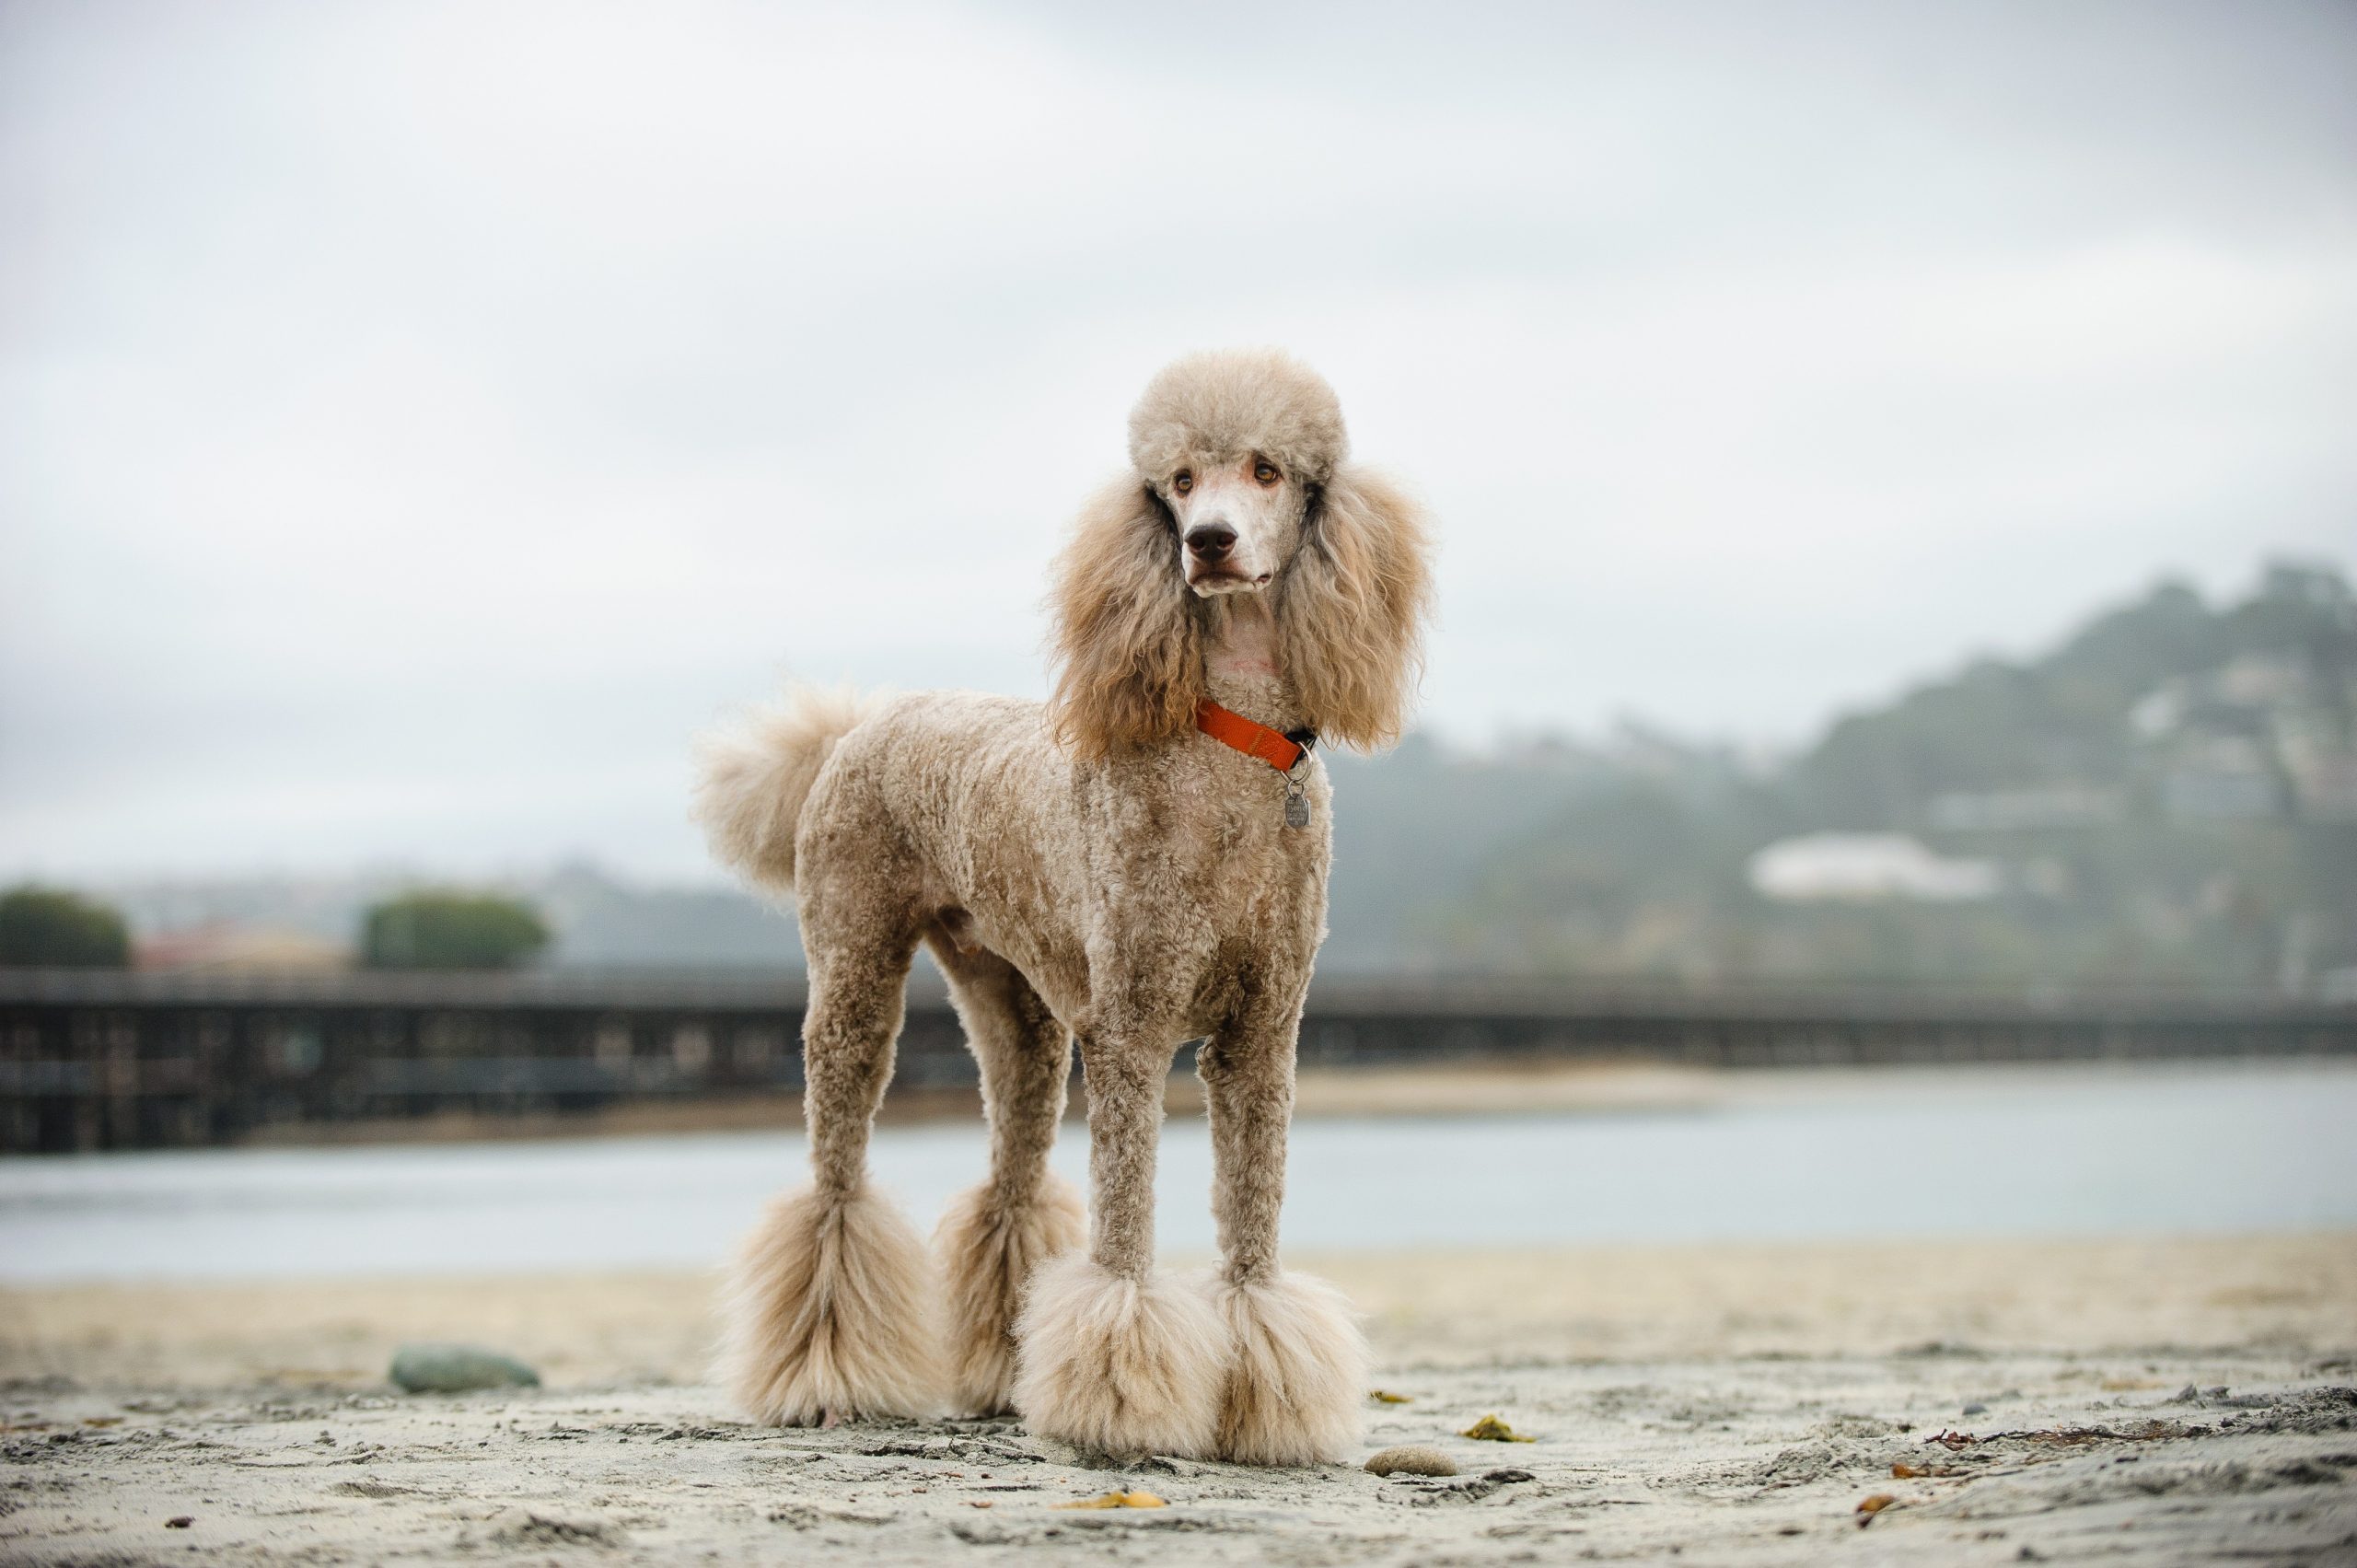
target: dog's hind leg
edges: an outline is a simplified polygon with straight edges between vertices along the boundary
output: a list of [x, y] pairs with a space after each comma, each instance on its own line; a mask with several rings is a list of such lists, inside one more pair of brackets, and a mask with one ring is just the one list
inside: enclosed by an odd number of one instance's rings
[[1065, 1100], [1072, 1052], [1070, 1036], [1025, 977], [1001, 956], [979, 947], [960, 949], [947, 930], [935, 930], [927, 944], [949, 980], [952, 997], [978, 1063], [991, 1141], [989, 1179], [953, 1200], [935, 1232], [935, 1248], [945, 1272], [949, 1383], [952, 1408], [975, 1416], [1010, 1411], [1016, 1356], [1015, 1325], [1031, 1273], [1042, 1261], [1082, 1245], [1086, 1224], [1080, 1194], [1047, 1167]]
[[1231, 1335], [1233, 1348], [1221, 1402], [1217, 1441], [1218, 1457], [1240, 1463], [1304, 1465], [1341, 1460], [1359, 1439], [1368, 1376], [1369, 1350], [1345, 1300], [1324, 1281], [1279, 1270], [1277, 1246], [1292, 1100], [1298, 1009], [1271, 1001], [1264, 992], [1236, 1021], [1206, 1041], [1197, 1059], [1205, 1087], [1215, 1164], [1213, 1203], [1222, 1259], [1206, 1285], [1210, 1298]]
[[804, 1028], [805, 1102], [814, 1182], [773, 1203], [740, 1254], [728, 1298], [724, 1374], [739, 1401], [763, 1423], [784, 1425], [830, 1424], [848, 1418], [930, 1415], [942, 1402], [936, 1280], [921, 1236], [866, 1181], [865, 1155], [872, 1121], [890, 1076], [914, 932], [900, 935], [888, 922], [852, 922], [849, 935], [805, 900], [805, 933], [811, 966]]
[[1017, 1329], [1019, 1357], [1014, 1401], [1033, 1432], [1119, 1458], [1150, 1454], [1208, 1458], [1213, 1451], [1220, 1397], [1230, 1352], [1223, 1321], [1188, 1284], [1153, 1270], [1153, 1180], [1165, 1086], [1173, 1047], [1142, 1032], [1085, 1033], [1080, 1041], [1088, 1097], [1093, 1193], [1090, 1249], [1054, 1258], [1036, 1270]]

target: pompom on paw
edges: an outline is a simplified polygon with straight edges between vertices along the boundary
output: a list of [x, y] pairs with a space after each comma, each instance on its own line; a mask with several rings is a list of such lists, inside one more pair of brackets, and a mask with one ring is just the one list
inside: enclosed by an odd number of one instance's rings
[[801, 1190], [773, 1202], [740, 1250], [726, 1294], [720, 1376], [741, 1407], [766, 1425], [811, 1425], [877, 1417], [923, 1418], [938, 1412], [943, 1404], [937, 1280], [921, 1236], [888, 1202], [864, 1184], [846, 1194]]
[[1201, 1294], [1172, 1276], [1153, 1273], [1141, 1280], [1111, 1272], [1081, 1251], [1053, 1259], [1035, 1271], [1018, 1329], [1015, 1405], [1034, 1433], [1120, 1458], [1154, 1454], [1197, 1458], [1213, 1457], [1230, 1347], [1225, 1328]]
[[1272, 1466], [1306, 1466], [1340, 1461], [1356, 1447], [1361, 1437], [1364, 1400], [1370, 1378], [1370, 1357], [1365, 1340], [1345, 1298], [1327, 1282], [1302, 1274], [1281, 1273], [1238, 1283], [1215, 1275], [1202, 1283], [1208, 1300], [1226, 1328], [1233, 1349], [1221, 1392], [1216, 1456], [1232, 1462]]
[[1013, 1411], [1016, 1355], [1016, 1327], [1034, 1272], [1048, 1260], [1078, 1249], [1086, 1238], [1083, 1199], [1071, 1184], [1051, 1174], [1028, 1199], [1009, 1203], [987, 1182], [954, 1199], [935, 1231], [933, 1246], [945, 1277], [947, 1306], [946, 1343], [951, 1409], [967, 1415], [984, 1416]]

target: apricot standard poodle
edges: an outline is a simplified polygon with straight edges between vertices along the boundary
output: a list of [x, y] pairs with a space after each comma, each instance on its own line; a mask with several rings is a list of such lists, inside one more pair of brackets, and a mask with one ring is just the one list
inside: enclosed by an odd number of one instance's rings
[[[1213, 352], [1180, 359], [1154, 378], [1129, 420], [1130, 470], [1089, 501], [1056, 568], [1053, 696], [1047, 704], [965, 692], [924, 692], [868, 703], [805, 690], [703, 751], [697, 811], [720, 858], [797, 904], [810, 977], [803, 1052], [813, 1182], [772, 1205], [736, 1265], [726, 1373], [744, 1406], [774, 1425], [957, 1411], [1020, 1413], [1031, 1430], [1112, 1455], [1169, 1454], [1275, 1466], [1335, 1461], [1355, 1442], [1366, 1384], [1366, 1348], [1346, 1303], [1325, 1283], [1280, 1269], [1278, 1237], [1298, 1024], [1326, 913], [1330, 792], [1314, 742], [1371, 747], [1397, 738], [1415, 683], [1429, 590], [1423, 519], [1401, 492], [1352, 462], [1337, 399], [1322, 378], [1275, 352]], [[869, 1130], [891, 1074], [908, 969], [922, 942], [944, 970], [980, 1070], [992, 1144], [990, 1178], [955, 1201], [928, 1245], [866, 1179]], [[1153, 1180], [1166, 1078], [1180, 1043], [1198, 1037], [1216, 1167], [1217, 1265], [1202, 1278], [1155, 1269]], [[1048, 1167], [1076, 1040], [1088, 1099], [1093, 1212]]]

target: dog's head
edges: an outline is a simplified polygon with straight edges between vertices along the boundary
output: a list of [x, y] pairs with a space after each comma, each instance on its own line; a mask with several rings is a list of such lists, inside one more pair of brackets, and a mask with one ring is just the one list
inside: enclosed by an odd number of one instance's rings
[[1215, 351], [1189, 355], [1155, 377], [1130, 417], [1129, 452], [1137, 479], [1167, 513], [1186, 584], [1198, 596], [1265, 590], [1294, 554], [1325, 488], [1348, 455], [1348, 440], [1338, 400], [1324, 379], [1288, 356], [1275, 351]]
[[1052, 707], [1057, 731], [1084, 756], [1097, 757], [1168, 738], [1190, 728], [1203, 688], [1203, 641], [1217, 596], [1269, 594], [1284, 671], [1312, 727], [1341, 743], [1371, 747], [1397, 738], [1412, 691], [1428, 592], [1422, 514], [1400, 492], [1352, 462], [1339, 401], [1320, 377], [1277, 351], [1220, 351], [1183, 357], [1153, 378], [1130, 418], [1131, 471], [1093, 498], [1060, 562], [1054, 601], [1059, 672]]

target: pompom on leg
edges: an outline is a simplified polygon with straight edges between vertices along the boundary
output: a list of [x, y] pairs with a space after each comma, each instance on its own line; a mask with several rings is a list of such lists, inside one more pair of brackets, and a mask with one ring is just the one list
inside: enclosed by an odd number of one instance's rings
[[938, 1284], [922, 1237], [891, 1205], [864, 1182], [844, 1192], [806, 1187], [773, 1202], [739, 1253], [724, 1305], [726, 1323], [720, 1374], [739, 1404], [765, 1425], [810, 1425], [876, 1417], [926, 1417], [941, 1410], [943, 1383], [937, 1319]]
[[955, 1198], [936, 1229], [934, 1247], [945, 1275], [947, 1313], [946, 1334], [951, 1409], [968, 1415], [983, 1416], [1013, 1411], [1016, 1358], [1016, 1327], [1034, 1272], [1050, 1260], [1080, 1248], [1086, 1237], [1086, 1215], [1079, 1191], [1060, 1178], [1045, 1173], [1032, 1193], [1009, 1199], [996, 1182], [985, 1182]]
[[1216, 1439], [1216, 1457], [1237, 1463], [1273, 1466], [1306, 1466], [1342, 1460], [1360, 1440], [1370, 1367], [1369, 1349], [1350, 1306], [1333, 1286], [1310, 1275], [1273, 1272], [1237, 1283], [1215, 1274], [1204, 1285], [1211, 1305], [1228, 1332], [1232, 1347], [1223, 1384]]
[[1019, 1324], [1015, 1402], [1032, 1432], [1118, 1458], [1160, 1455], [1209, 1458], [1214, 1452], [1223, 1386], [1231, 1355], [1227, 1330], [1202, 1295], [1173, 1276], [1149, 1272], [1139, 1278], [1107, 1269], [1087, 1253], [1074, 1251], [1051, 1260], [1035, 1271]]

